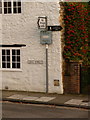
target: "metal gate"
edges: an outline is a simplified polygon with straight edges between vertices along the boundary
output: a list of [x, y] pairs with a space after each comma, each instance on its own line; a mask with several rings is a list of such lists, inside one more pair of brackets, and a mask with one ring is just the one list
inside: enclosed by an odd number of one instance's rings
[[81, 72], [80, 76], [81, 80], [80, 81], [80, 88], [81, 94], [90, 94], [89, 92], [90, 90], [90, 66], [83, 66], [82, 64], [81, 69], [81, 71], [80, 74]]

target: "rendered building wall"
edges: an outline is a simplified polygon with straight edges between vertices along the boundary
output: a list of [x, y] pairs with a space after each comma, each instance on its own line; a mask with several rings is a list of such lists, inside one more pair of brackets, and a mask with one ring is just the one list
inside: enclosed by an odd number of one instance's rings
[[[20, 71], [16, 70], [7, 70], [7, 69], [2, 71], [2, 77], [3, 89], [7, 88], [7, 86], [9, 90], [15, 90], [28, 91], [41, 92], [45, 92], [46, 90], [46, 64], [45, 45], [40, 45], [40, 31], [37, 26], [37, 23], [38, 17], [43, 16], [47, 16], [48, 24], [49, 25], [60, 25], [59, 20], [60, 12], [59, 14], [60, 7], [58, 3], [53, 2], [44, 2], [46, 3], [40, 2], [22, 2], [22, 13], [20, 14], [12, 14], [0, 15], [0, 18], [2, 15], [2, 44], [25, 44], [26, 46], [27, 47], [22, 47], [21, 50], [22, 67]], [[60, 31], [52, 32], [52, 43], [53, 44], [49, 45], [48, 54], [48, 61], [49, 67], [48, 65], [49, 71], [49, 93], [57, 93], [61, 94], [63, 93], [62, 74], [62, 57], [61, 52], [62, 54], [61, 47], [61, 42]], [[39, 60], [43, 61], [43, 64], [29, 64], [28, 62], [29, 60], [32, 60], [37, 61], [35, 60], [41, 61]], [[59, 80], [59, 86], [54, 86], [54, 80]], [[1, 29], [0, 31], [1, 33]], [[0, 42], [1, 44], [1, 40]]]

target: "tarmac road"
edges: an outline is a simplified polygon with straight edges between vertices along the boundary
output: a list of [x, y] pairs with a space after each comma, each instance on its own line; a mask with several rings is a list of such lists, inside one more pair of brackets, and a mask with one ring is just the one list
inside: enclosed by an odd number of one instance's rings
[[2, 117], [5, 118], [88, 118], [88, 110], [84, 109], [73, 108], [65, 107], [60, 107], [45, 105], [28, 104], [16, 103], [7, 102], [3, 102], [2, 107]]

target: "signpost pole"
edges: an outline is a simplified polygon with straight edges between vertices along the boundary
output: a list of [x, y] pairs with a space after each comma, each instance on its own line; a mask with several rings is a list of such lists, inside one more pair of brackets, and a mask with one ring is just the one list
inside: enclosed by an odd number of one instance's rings
[[48, 93], [48, 44], [46, 44], [46, 93]]

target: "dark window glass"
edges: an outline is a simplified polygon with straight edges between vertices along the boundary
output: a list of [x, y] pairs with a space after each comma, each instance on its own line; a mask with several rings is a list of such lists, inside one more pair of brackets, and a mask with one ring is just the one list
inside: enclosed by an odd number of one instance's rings
[[8, 8], [8, 13], [11, 13], [11, 8]]
[[4, 8], [4, 14], [7, 14], [7, 8]]
[[15, 55], [15, 50], [12, 50], [12, 55]]
[[16, 68], [16, 67], [15, 63], [12, 63], [12, 68]]
[[20, 55], [20, 50], [17, 50], [17, 55]]
[[18, 8], [18, 13], [21, 13], [21, 8]]
[[13, 7], [16, 7], [16, 2], [13, 2]]
[[2, 68], [6, 68], [6, 63], [2, 63]]
[[17, 9], [15, 7], [13, 10], [14, 13], [17, 13]]
[[8, 2], [8, 7], [11, 7], [11, 2]]
[[2, 55], [5, 55], [5, 50], [2, 50]]
[[7, 7], [8, 3], [6, 2], [4, 2], [4, 7]]
[[18, 6], [21, 6], [21, 2], [18, 2]]
[[20, 68], [20, 63], [17, 63], [17, 68]]
[[10, 55], [10, 50], [6, 50], [6, 54], [9, 55]]
[[17, 56], [17, 61], [20, 62], [20, 56]]
[[12, 56], [12, 61], [15, 61], [15, 56]]
[[7, 63], [7, 68], [10, 68], [10, 63]]
[[10, 56], [7, 56], [7, 61], [10, 61]]
[[2, 61], [5, 61], [5, 56], [2, 56]]

